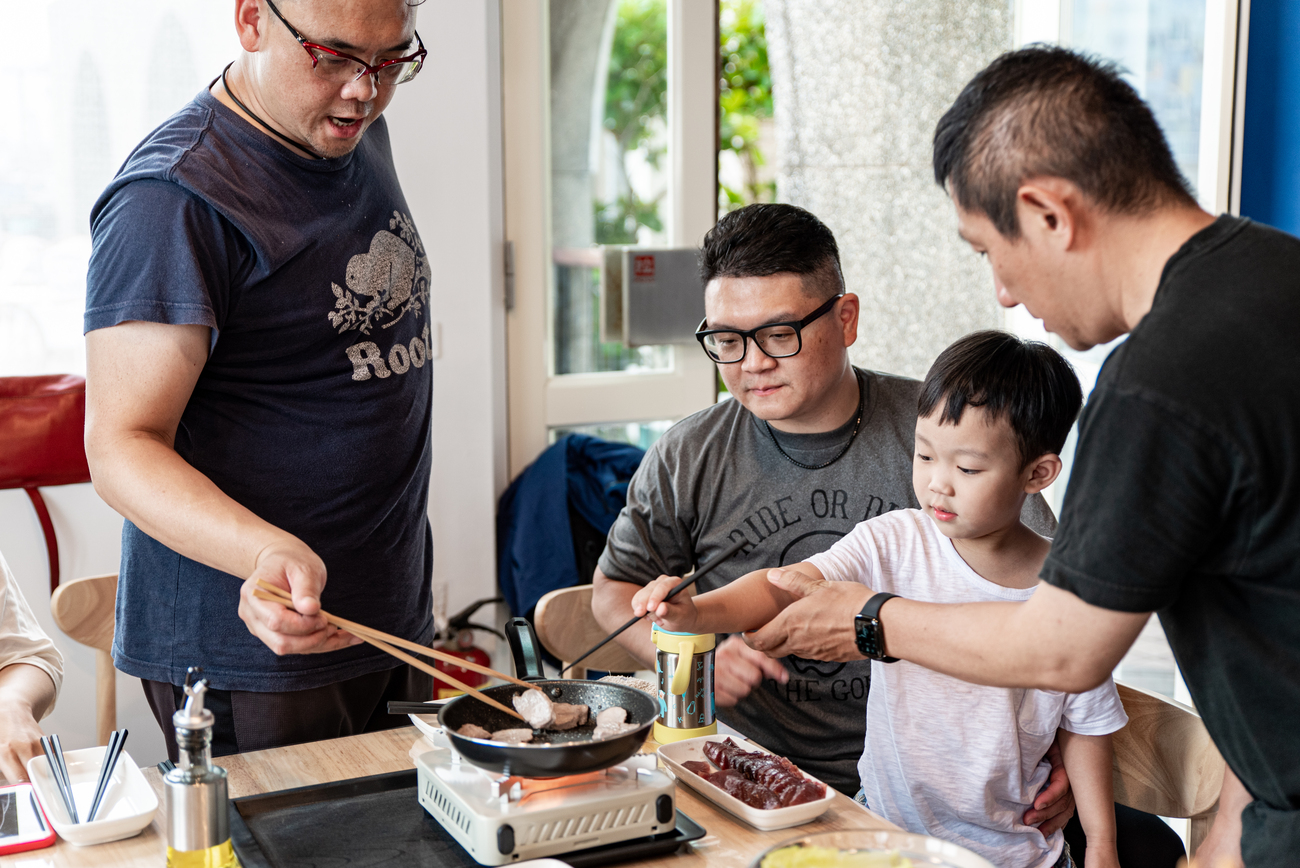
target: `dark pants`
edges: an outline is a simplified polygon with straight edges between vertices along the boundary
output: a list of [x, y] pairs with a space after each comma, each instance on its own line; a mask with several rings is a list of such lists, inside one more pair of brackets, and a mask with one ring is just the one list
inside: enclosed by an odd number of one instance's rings
[[[432, 677], [405, 664], [394, 669], [365, 675], [321, 687], [298, 691], [264, 693], [260, 692], [207, 690], [205, 704], [215, 715], [212, 746], [213, 757], [346, 736], [398, 727], [410, 723], [405, 715], [388, 715], [386, 706], [389, 700], [422, 701], [432, 697]], [[147, 700], [164, 734], [170, 760], [179, 760], [172, 715], [185, 703], [182, 687], [156, 681], [142, 681]]]
[[[1116, 804], [1116, 844], [1120, 866], [1124, 868], [1173, 868], [1185, 853], [1181, 839], [1171, 827], [1157, 816]], [[1064, 828], [1064, 834], [1075, 864], [1082, 867], [1086, 854], [1086, 840], [1077, 813]]]

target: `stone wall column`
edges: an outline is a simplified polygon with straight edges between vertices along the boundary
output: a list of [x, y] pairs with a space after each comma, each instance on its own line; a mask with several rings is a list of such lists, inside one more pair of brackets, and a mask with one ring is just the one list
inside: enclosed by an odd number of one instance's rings
[[935, 124], [968, 80], [1012, 43], [1012, 17], [1010, 0], [766, 0], [765, 4], [780, 159], [777, 200], [806, 207], [831, 227], [839, 244], [848, 289], [863, 299], [858, 341], [850, 352], [855, 364], [914, 377], [922, 377], [937, 354], [956, 338], [975, 329], [999, 327], [1001, 320], [988, 267], [957, 237], [954, 207], [933, 180], [930, 157]]

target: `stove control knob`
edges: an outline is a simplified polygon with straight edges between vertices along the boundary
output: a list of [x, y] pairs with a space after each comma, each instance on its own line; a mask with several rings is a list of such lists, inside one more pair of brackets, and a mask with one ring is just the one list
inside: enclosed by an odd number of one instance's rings
[[656, 814], [658, 822], [666, 824], [670, 822], [674, 817], [674, 810], [673, 801], [671, 797], [667, 795], [660, 795], [656, 801]]
[[507, 855], [513, 852], [515, 848], [515, 832], [512, 826], [508, 824], [504, 824], [498, 829], [497, 836], [497, 846], [500, 854]]

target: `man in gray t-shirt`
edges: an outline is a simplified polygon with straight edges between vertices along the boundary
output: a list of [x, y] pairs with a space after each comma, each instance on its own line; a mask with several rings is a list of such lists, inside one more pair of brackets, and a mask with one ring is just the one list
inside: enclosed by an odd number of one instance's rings
[[[628, 503], [613, 527], [599, 563], [598, 588], [612, 581], [642, 585], [661, 575], [684, 576], [742, 537], [750, 544], [699, 582], [697, 593], [715, 589], [755, 569], [797, 563], [829, 547], [862, 520], [896, 508], [917, 506], [911, 490], [910, 462], [919, 382], [851, 369], [862, 397], [860, 424], [851, 404], [849, 421], [824, 432], [783, 432], [749, 411], [739, 400], [729, 400], [695, 414], [672, 428], [650, 450], [629, 487]], [[719, 718], [843, 792], [858, 791], [856, 766], [862, 751], [870, 662], [829, 663], [788, 656], [778, 661], [734, 659], [748, 650], [739, 637], [731, 637], [727, 653], [719, 652], [717, 670], [720, 706], [744, 689], [730, 685], [737, 663], [763, 667], [763, 680], [731, 707], [719, 707]]]
[[[749, 544], [700, 582], [700, 592], [721, 586], [755, 569], [796, 563], [826, 549], [861, 521], [894, 509], [918, 506], [910, 480], [919, 381], [852, 368], [846, 352], [857, 336], [858, 299], [844, 292], [833, 235], [812, 214], [787, 204], [744, 208], [724, 218], [705, 241], [706, 321], [702, 340], [734, 399], [709, 407], [674, 426], [651, 448], [629, 487], [628, 503], [613, 526], [594, 577], [596, 616], [609, 629], [626, 620], [635, 589], [662, 575], [684, 576], [742, 537]], [[732, 636], [718, 647], [715, 680], [720, 719], [842, 791], [853, 794], [859, 787], [856, 765], [863, 748], [870, 662], [831, 663], [794, 657], [771, 660]], [[622, 645], [652, 666], [648, 621], [621, 635]], [[1028, 520], [1037, 531], [1050, 534], [1055, 522], [1040, 498], [1033, 499]]]

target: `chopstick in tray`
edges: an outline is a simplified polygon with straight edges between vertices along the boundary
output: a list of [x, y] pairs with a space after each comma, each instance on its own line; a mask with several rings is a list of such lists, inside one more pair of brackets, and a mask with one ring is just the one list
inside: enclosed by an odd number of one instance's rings
[[[331, 615], [321, 609], [321, 614], [331, 623], [396, 658], [505, 713], [520, 720], [524, 719], [517, 711], [483, 694], [478, 690], [394, 647], [390, 642], [412, 645], [425, 655], [437, 657], [430, 649]], [[292, 597], [283, 590], [259, 581], [259, 589], [253, 593], [255, 597], [292, 608]], [[488, 669], [489, 673], [533, 690], [536, 686]], [[468, 662], [452, 655], [446, 655], [457, 665]]]
[[112, 732], [104, 755], [94, 797], [87, 822], [94, 821], [110, 782], [130, 730], [125, 729]]
[[74, 825], [80, 822], [73, 797], [61, 746], [57, 734], [40, 738], [40, 742], [50, 767], [52, 777], [65, 805], [70, 819]]

